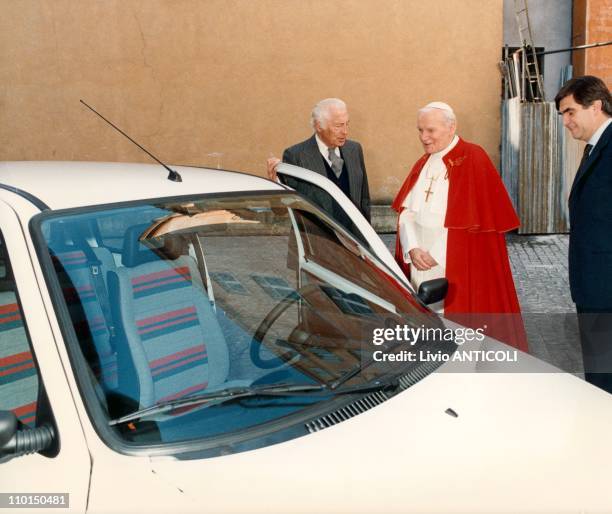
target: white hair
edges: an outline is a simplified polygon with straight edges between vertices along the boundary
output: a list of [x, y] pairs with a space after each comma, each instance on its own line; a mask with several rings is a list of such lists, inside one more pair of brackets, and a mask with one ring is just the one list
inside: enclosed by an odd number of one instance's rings
[[331, 108], [333, 108], [346, 111], [347, 109], [345, 102], [337, 98], [328, 98], [320, 101], [315, 105], [311, 113], [311, 120], [310, 122], [313, 129], [315, 129], [317, 121], [322, 128], [326, 128], [327, 122], [329, 118], [329, 112]]
[[428, 112], [436, 111], [443, 112], [445, 119], [449, 125], [456, 123], [456, 117], [454, 112], [452, 108], [447, 104], [443, 102], [435, 101], [437, 102], [431, 102], [425, 106], [418, 110], [418, 115], [424, 114]]

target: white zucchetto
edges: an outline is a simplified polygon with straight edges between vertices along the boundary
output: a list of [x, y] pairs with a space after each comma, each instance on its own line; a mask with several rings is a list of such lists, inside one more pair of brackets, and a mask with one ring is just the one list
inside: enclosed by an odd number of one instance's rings
[[454, 112], [452, 108], [447, 104], [443, 102], [437, 101], [433, 102], [431, 102], [424, 107], [424, 109], [429, 108], [433, 108], [442, 110], [454, 115]]

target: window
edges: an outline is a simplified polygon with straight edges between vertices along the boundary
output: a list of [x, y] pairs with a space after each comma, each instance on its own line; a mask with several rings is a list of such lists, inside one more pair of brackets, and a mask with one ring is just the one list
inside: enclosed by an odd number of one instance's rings
[[[291, 193], [199, 197], [125, 205], [39, 214], [33, 223], [35, 240], [44, 256], [43, 269], [48, 275], [54, 302], [70, 315], [62, 317], [67, 346], [90, 415], [107, 441], [117, 440], [141, 446], [207, 439], [212, 445], [215, 437], [252, 438], [253, 427], [261, 428], [262, 439], [253, 445], [270, 444], [270, 435], [286, 428], [277, 441], [307, 433], [303, 423], [314, 405], [334, 401], [330, 395], [308, 393], [359, 368], [364, 339], [380, 316], [400, 321], [429, 316], [407, 289], [393, 278], [369, 251], [313, 206]], [[399, 364], [351, 375], [351, 387], [405, 368]], [[272, 385], [308, 386], [307, 394], [258, 395], [261, 387]], [[250, 397], [243, 392], [249, 388], [257, 393]]]
[[229, 272], [210, 272], [210, 277], [218, 283], [226, 292], [231, 293], [245, 295], [249, 294], [247, 290], [233, 274]]
[[328, 286], [324, 286], [322, 289], [344, 313], [355, 315], [366, 315], [373, 314], [373, 311], [361, 297], [353, 293], [348, 293], [336, 288]]
[[39, 387], [39, 380], [18, 298], [17, 290], [5, 244], [0, 233], [0, 410], [8, 410], [13, 411], [20, 422], [25, 425], [32, 427], [36, 426], [37, 402]]
[[316, 185], [298, 178], [279, 174], [282, 183], [294, 189], [302, 194], [319, 207], [329, 216], [337, 222], [363, 245], [369, 249], [369, 244], [361, 232], [337, 201], [328, 192]]
[[295, 289], [291, 287], [287, 281], [280, 277], [259, 275], [252, 274], [251, 277], [272, 299], [281, 300], [291, 295], [296, 296]]

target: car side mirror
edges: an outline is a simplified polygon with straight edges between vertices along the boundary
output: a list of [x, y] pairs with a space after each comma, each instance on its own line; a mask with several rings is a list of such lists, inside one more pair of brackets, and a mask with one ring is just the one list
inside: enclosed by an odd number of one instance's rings
[[0, 411], [0, 451], [13, 439], [18, 430], [18, 424], [17, 419], [15, 415], [12, 411]]
[[26, 428], [20, 428], [18, 421], [15, 415], [12, 411], [0, 411], [0, 462], [11, 458], [42, 451], [50, 447], [53, 442], [55, 437], [53, 428], [49, 425], [44, 425], [32, 429]]
[[448, 290], [448, 280], [445, 278], [438, 278], [421, 283], [418, 290], [417, 296], [425, 305], [436, 303], [444, 299]]

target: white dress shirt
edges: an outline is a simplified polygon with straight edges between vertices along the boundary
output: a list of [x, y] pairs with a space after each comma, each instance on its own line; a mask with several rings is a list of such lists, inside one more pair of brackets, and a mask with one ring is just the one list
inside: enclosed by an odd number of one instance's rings
[[[330, 167], [332, 163], [329, 158], [329, 147], [319, 138], [317, 134], [315, 134], [315, 138], [320, 152], [323, 157]], [[339, 158], [341, 155], [338, 147], [334, 147], [334, 152]]]
[[590, 151], [591, 152], [592, 152], [594, 147], [595, 147], [604, 132], [610, 123], [612, 123], [612, 118], [608, 118], [595, 132], [591, 137], [588, 142], [587, 144], [593, 145]]

